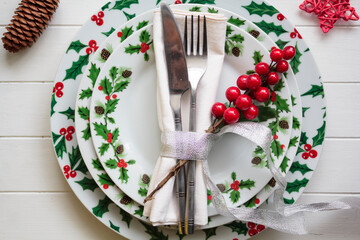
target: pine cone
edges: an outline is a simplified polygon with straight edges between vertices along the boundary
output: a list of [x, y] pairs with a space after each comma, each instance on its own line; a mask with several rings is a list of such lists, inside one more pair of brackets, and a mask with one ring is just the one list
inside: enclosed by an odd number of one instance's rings
[[124, 71], [123, 71], [122, 75], [124, 78], [128, 78], [132, 75], [132, 71], [126, 70]]
[[116, 153], [118, 154], [122, 154], [124, 151], [124, 147], [122, 144], [120, 145], [116, 148]]
[[285, 120], [281, 120], [279, 123], [280, 128], [285, 129], [289, 129], [289, 125], [287, 121]]
[[275, 187], [276, 183], [276, 181], [273, 177], [269, 182], [270, 183], [268, 183], [270, 187]]
[[22, 49], [27, 47], [31, 47], [43, 31], [48, 25], [58, 5], [59, 0], [22, 0], [15, 12], [10, 24], [6, 28], [8, 32], [4, 32], [2, 40], [4, 44], [4, 48], [10, 52], [16, 52]]
[[95, 106], [95, 108], [94, 108], [96, 113], [100, 115], [104, 114], [104, 110], [105, 110], [103, 107], [99, 106]]
[[262, 159], [259, 157], [254, 157], [251, 162], [253, 162], [251, 163], [257, 165], [261, 163]]
[[111, 54], [108, 50], [104, 48], [103, 50], [102, 48], [101, 54], [101, 58], [106, 61], [110, 56]]
[[125, 197], [124, 195], [120, 201], [121, 204], [126, 205], [130, 204], [132, 201], [132, 200], [129, 196], [125, 195]]
[[234, 47], [232, 50], [232, 52], [235, 57], [239, 57], [240, 53], [240, 49], [238, 47]]
[[260, 34], [260, 32], [256, 30], [252, 30], [248, 33], [251, 34], [254, 38], [258, 38]]
[[224, 192], [226, 189], [225, 190], [225, 185], [223, 184], [218, 184], [215, 186], [217, 186], [220, 191], [220, 192]]
[[150, 178], [147, 174], [143, 174], [142, 178], [142, 182], [145, 184], [151, 183], [150, 182]]

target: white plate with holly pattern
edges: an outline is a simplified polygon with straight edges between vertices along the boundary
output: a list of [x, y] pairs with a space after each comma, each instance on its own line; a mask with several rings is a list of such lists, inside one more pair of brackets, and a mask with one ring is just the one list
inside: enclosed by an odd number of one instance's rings
[[[60, 129], [66, 129], [74, 125], [73, 117], [76, 97], [76, 91], [84, 69], [90, 58], [86, 52], [88, 41], [93, 40], [100, 45], [106, 38], [105, 34], [136, 15], [151, 9], [157, 5], [160, 1], [142, 0], [138, 1], [126, 0], [109, 2], [100, 9], [104, 13], [102, 25], [97, 25], [95, 21], [89, 20], [74, 38], [73, 43], [79, 41], [82, 45], [76, 50], [67, 52], [62, 60], [56, 77], [55, 84], [58, 88], [54, 89], [51, 101], [51, 128], [55, 150], [60, 166], [68, 180], [69, 184], [75, 193], [87, 208], [103, 223], [123, 236], [132, 239], [179, 239], [174, 231], [152, 227], [134, 219], [123, 210], [115, 207], [99, 188], [88, 173], [85, 165], [83, 164], [76, 140], [72, 138], [72, 134], [60, 135]], [[286, 203], [291, 204], [298, 199], [310, 179], [319, 159], [325, 132], [325, 124], [326, 108], [322, 83], [316, 64], [305, 42], [301, 39], [299, 34], [290, 34], [295, 32], [294, 26], [272, 6], [265, 2], [260, 0], [255, 1], [245, 0], [238, 4], [234, 4], [232, 0], [203, 0], [195, 2], [209, 4], [208, 9], [216, 5], [235, 12], [253, 22], [266, 32], [274, 41], [283, 44], [288, 44], [296, 46], [298, 52], [291, 65], [298, 80], [303, 108], [303, 128], [298, 153], [287, 177], [288, 185], [287, 191], [284, 196]], [[199, 239], [216, 238], [229, 238], [246, 239], [256, 234], [260, 229], [252, 224], [247, 224], [237, 221], [219, 227], [197, 232], [192, 237]], [[69, 175], [68, 167], [77, 174]], [[312, 149], [304, 148], [305, 144], [310, 144]]]
[[[102, 68], [95, 84], [90, 106], [90, 123], [91, 135], [98, 158], [113, 182], [127, 195], [141, 205], [146, 197], [147, 189], [138, 185], [140, 180], [146, 176], [151, 176], [160, 152], [160, 133], [157, 121], [156, 98], [156, 68], [152, 48], [152, 25], [149, 25], [128, 37], [113, 53]], [[212, 177], [214, 181], [227, 187], [223, 192], [228, 206], [236, 207], [249, 200], [269, 182], [272, 176], [266, 165], [266, 160], [261, 164], [255, 166], [252, 162], [254, 152], [264, 154], [259, 147], [247, 140], [237, 137], [226, 135], [214, 150], [214, 154], [209, 159], [209, 165]], [[250, 35], [240, 29], [233, 28], [227, 39], [235, 39], [240, 41], [234, 45], [242, 49], [242, 54], [237, 57], [226, 55], [218, 94], [217, 101], [226, 102], [224, 95], [225, 89], [236, 84], [236, 79], [243, 73], [254, 68], [254, 64], [262, 60], [270, 63], [269, 52]], [[256, 103], [259, 108], [259, 117], [255, 120], [266, 126], [278, 126], [280, 121], [287, 122], [288, 128], [292, 129], [291, 95], [287, 87], [287, 82], [282, 80], [270, 90], [276, 94], [277, 101], [269, 100], [263, 104]], [[272, 141], [270, 152], [276, 167], [280, 166], [285, 155], [284, 146], [289, 144], [291, 133], [287, 128], [273, 128], [276, 137]], [[231, 188], [230, 183], [239, 181], [238, 188]], [[254, 54], [259, 57], [253, 59]]]

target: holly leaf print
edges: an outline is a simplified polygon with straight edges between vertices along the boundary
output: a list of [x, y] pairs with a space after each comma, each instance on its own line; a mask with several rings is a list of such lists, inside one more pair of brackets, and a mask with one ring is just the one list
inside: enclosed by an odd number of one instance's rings
[[130, 27], [126, 27], [128, 26], [124, 27], [125, 28], [121, 29], [122, 34], [121, 38], [121, 42], [122, 42], [130, 36], [133, 32], [132, 26]]
[[145, 61], [149, 61], [149, 55], [146, 51], [144, 54], [144, 59]]
[[120, 173], [119, 178], [121, 181], [121, 183], [127, 183], [129, 178], [128, 173], [127, 175], [128, 170], [126, 168], [122, 167], [118, 169], [120, 170], [119, 171]]
[[52, 94], [51, 101], [51, 112], [50, 116], [51, 116], [55, 113], [54, 108], [54, 107], [57, 103], [55, 96], [55, 94]]
[[117, 141], [117, 140], [119, 136], [119, 128], [117, 128], [113, 131], [112, 136], [112, 138], [114, 142]]
[[103, 11], [109, 8], [109, 5], [112, 3], [110, 2], [107, 3], [101, 8], [102, 10]]
[[228, 38], [231, 40], [238, 43], [241, 43], [245, 40], [243, 36], [239, 34], [234, 34], [236, 35], [232, 35], [232, 36]]
[[71, 120], [75, 121], [75, 110], [74, 110], [69, 107], [66, 111], [59, 112], [59, 113], [64, 115], [66, 116], [68, 120]]
[[280, 166], [281, 172], [286, 173], [286, 170], [288, 167], [289, 166], [288, 163], [290, 159], [285, 156]]
[[311, 108], [309, 107], [303, 107], [302, 110], [302, 116], [304, 119], [306, 111]]
[[128, 21], [135, 17], [136, 16], [135, 12], [134, 14], [130, 14], [124, 11], [123, 12], [125, 16], [126, 16], [127, 20]]
[[150, 35], [147, 30], [143, 30], [140, 35], [139, 38], [140, 42], [143, 43], [148, 43], [150, 39]]
[[234, 172], [232, 172], [231, 175], [232, 180], [235, 181], [236, 179], [236, 173]]
[[107, 143], [102, 143], [102, 144], [99, 148], [99, 152], [102, 157], [106, 151], [107, 153], [107, 149], [108, 150], [110, 145]]
[[73, 41], [70, 45], [66, 52], [67, 53], [71, 50], [73, 50], [77, 52], [78, 54], [83, 48], [87, 47], [87, 45], [82, 43], [78, 40], [77, 41]]
[[134, 215], [140, 215], [138, 216], [143, 217], [144, 206], [139, 206], [139, 207], [136, 211], [135, 209]]
[[146, 230], [145, 232], [150, 235], [151, 238], [148, 240], [168, 240], [168, 235], [163, 235], [165, 234], [161, 231], [158, 230], [162, 228], [155, 227], [146, 223], [142, 221], [140, 221], [138, 222], [144, 226]]
[[92, 96], [92, 89], [88, 88], [87, 89], [83, 89], [80, 95], [80, 100], [84, 100], [85, 98], [88, 99]]
[[120, 232], [120, 227], [119, 227], [115, 225], [114, 225], [109, 219], [110, 227], [117, 232]]
[[115, 28], [111, 27], [111, 29], [107, 32], [103, 32], [101, 33], [107, 37], [109, 37], [115, 30]]
[[90, 139], [91, 135], [90, 125], [91, 124], [87, 123], [87, 127], [82, 131], [81, 132], [83, 133], [82, 138], [86, 141]]
[[77, 76], [81, 74], [82, 74], [82, 68], [88, 64], [89, 60], [89, 55], [82, 55], [84, 56], [79, 56], [79, 59], [75, 62], [73, 62], [71, 67], [70, 68], [66, 70], [66, 75], [63, 81], [70, 79], [76, 80]]
[[276, 118], [277, 113], [276, 110], [270, 107], [264, 106], [258, 106], [259, 113], [257, 119], [260, 122], [264, 122], [270, 119], [275, 118]]
[[291, 100], [292, 106], [296, 106], [297, 104], [296, 103], [296, 99], [292, 94], [291, 96]]
[[279, 94], [278, 96], [277, 94], [276, 99], [273, 103], [279, 111], [284, 111], [288, 113], [289, 111], [290, 113], [289, 104], [287, 102], [287, 100], [282, 98]]
[[91, 63], [91, 66], [89, 70], [89, 75], [87, 77], [92, 80], [92, 86], [94, 87], [95, 84], [97, 79], [100, 72], [100, 68], [97, 68], [96, 65], [97, 64]]
[[281, 91], [284, 87], [284, 80], [281, 78], [280, 78], [278, 83], [274, 86], [273, 90], [277, 92], [281, 92]]
[[213, 236], [217, 235], [216, 234], [216, 231], [217, 227], [213, 227], [213, 228], [204, 229], [202, 230], [205, 234], [205, 240], [207, 240]]
[[294, 73], [295, 74], [297, 74], [299, 71], [299, 67], [301, 63], [300, 59], [302, 55], [299, 49], [298, 50], [298, 45], [296, 44], [295, 46], [296, 52], [295, 56], [290, 60], [290, 66], [291, 66]]
[[234, 18], [232, 15], [229, 20], [228, 18], [228, 23], [232, 24], [238, 27], [239, 27], [245, 24], [246, 20], [242, 20], [238, 18]]
[[254, 59], [254, 65], [255, 65], [262, 61], [263, 55], [261, 55], [260, 51], [254, 51], [254, 54], [252, 58]]
[[294, 203], [295, 202], [294, 198], [290, 199], [288, 199], [284, 198], [284, 203], [290, 205]]
[[189, 3], [198, 4], [215, 4], [215, 0], [190, 0]]
[[[55, 151], [57, 156], [61, 158], [63, 158], [63, 154], [64, 152], [67, 153], [66, 143], [65, 138], [64, 136], [56, 134], [52, 132], [53, 141], [55, 145]], [[60, 139], [56, 144], [56, 142], [60, 137]]]
[[293, 117], [293, 126], [292, 124], [293, 128], [294, 129], [300, 129], [300, 124], [299, 120], [295, 117]]
[[99, 200], [99, 201], [98, 205], [93, 208], [92, 209], [93, 214], [98, 217], [101, 218], [102, 218], [103, 214], [109, 211], [108, 206], [113, 202], [107, 197], [103, 198], [105, 199]]
[[275, 24], [271, 22], [272, 23], [265, 22], [264, 20], [260, 22], [254, 22], [254, 24], [255, 24], [260, 28], [267, 34], [270, 34], [272, 32], [278, 36], [278, 37], [282, 34], [288, 32], [280, 25], [275, 25]]
[[208, 12], [211, 13], [218, 13], [218, 10], [216, 10], [213, 8], [208, 8]]
[[132, 159], [128, 161], [127, 164], [132, 165], [136, 163], [136, 161]]
[[135, 28], [138, 30], [148, 25], [149, 21], [144, 21], [146, 20], [143, 21], [138, 23], [137, 27]]
[[289, 149], [291, 147], [295, 147], [297, 142], [298, 142], [298, 138], [300, 137], [296, 136], [291, 139], [290, 140], [289, 145]]
[[78, 109], [78, 113], [81, 118], [85, 120], [88, 120], [90, 115], [90, 112], [88, 108], [86, 107], [79, 107]]
[[105, 107], [105, 114], [110, 114], [114, 112], [118, 103], [119, 99], [110, 99], [110, 100], [106, 102]]
[[306, 134], [306, 132], [301, 132], [300, 141], [300, 145], [303, 145], [307, 144], [308, 138]]
[[68, 154], [70, 165], [71, 170], [75, 170], [75, 168], [79, 161], [82, 161], [82, 158], [80, 150], [78, 146], [76, 148], [72, 147], [72, 152]]
[[277, 120], [272, 121], [274, 122], [269, 123], [269, 124], [268, 126], [272, 133], [272, 135], [275, 135], [278, 131], [279, 124], [278, 124]]
[[114, 159], [110, 159], [106, 161], [105, 164], [106, 167], [112, 169], [116, 169], [117, 167], [117, 165], [118, 161]]
[[126, 89], [126, 88], [129, 84], [130, 82], [127, 80], [123, 80], [125, 81], [118, 82], [116, 83], [114, 88], [114, 92], [121, 92]]
[[81, 172], [84, 174], [85, 174], [89, 171], [88, 170], [84, 161], [83, 160], [82, 155], [79, 162], [79, 163], [75, 169], [73, 170]]
[[104, 170], [104, 169], [101, 164], [99, 160], [100, 159], [92, 159], [92, 164], [94, 168], [100, 171]]
[[107, 184], [108, 186], [112, 186], [116, 185], [114, 183], [107, 174], [100, 174], [100, 175], [98, 174], [99, 179], [98, 180], [101, 184], [102, 185]]
[[197, 6], [193, 7], [190, 9], [188, 10], [191, 12], [201, 12], [201, 8]]
[[127, 223], [128, 228], [130, 228], [130, 223], [132, 219], [132, 216], [128, 213], [122, 209], [120, 209], [120, 214], [122, 217], [122, 221]]
[[305, 187], [308, 184], [309, 180], [305, 178], [300, 181], [296, 179], [295, 181], [287, 184], [286, 190], [290, 195], [293, 192], [299, 192], [301, 188]]
[[135, 53], [139, 53], [141, 49], [141, 46], [139, 44], [134, 46], [134, 45], [129, 44], [129, 46], [125, 48], [125, 53], [127, 53], [131, 54], [131, 55]]
[[294, 162], [291, 167], [289, 171], [292, 173], [296, 173], [294, 172], [298, 171], [303, 175], [304, 175], [309, 172], [314, 170], [309, 168], [306, 164], [301, 164], [298, 162]]
[[246, 236], [248, 232], [248, 229], [247, 224], [239, 221], [234, 221], [228, 224], [225, 224], [224, 226], [229, 228], [233, 231], [231, 232], [235, 232], [239, 235], [243, 235]]
[[108, 139], [107, 134], [109, 133], [109, 129], [108, 131], [107, 126], [101, 123], [100, 124], [95, 122], [94, 124], [94, 128], [96, 132], [96, 135], [99, 136], [103, 137], [104, 140], [107, 140]]
[[108, 96], [110, 96], [113, 90], [112, 84], [111, 84], [110, 80], [106, 77], [100, 81], [100, 85], [102, 88], [103, 93]]
[[112, 81], [114, 81], [116, 78], [118, 74], [118, 70], [119, 70], [117, 67], [113, 66], [109, 71], [109, 75]]
[[252, 208], [256, 206], [255, 202], [255, 198], [256, 200], [257, 198], [256, 194], [255, 196], [246, 202], [245, 201], [244, 206], [248, 208]]
[[148, 191], [146, 188], [141, 188], [138, 190], [138, 194], [143, 197], [145, 197], [147, 195]]
[[261, 18], [263, 15], [267, 15], [272, 16], [277, 13], [278, 13], [277, 9], [276, 9], [272, 6], [268, 5], [263, 2], [262, 4], [257, 4], [256, 2], [252, 1], [250, 5], [247, 6], [243, 6], [249, 13], [251, 15], [255, 14], [260, 16]]
[[281, 147], [281, 143], [278, 141], [274, 139], [273, 140], [271, 143], [271, 149], [273, 153], [276, 157], [280, 157], [284, 152], [284, 151]]
[[83, 178], [83, 179], [79, 181], [74, 181], [77, 183], [81, 186], [84, 191], [86, 190], [90, 190], [90, 191], [94, 192], [95, 189], [99, 187], [98, 186], [94, 180], [86, 177]]
[[324, 140], [325, 134], [325, 132], [326, 122], [324, 121], [322, 126], [318, 129], [317, 130], [317, 135], [313, 137], [313, 142], [312, 146], [313, 148], [317, 146], [322, 144]]
[[232, 26], [227, 25], [226, 34], [226, 36], [230, 36], [228, 35], [232, 34], [233, 30], [234, 31], [231, 27]]
[[130, 8], [132, 4], [138, 4], [138, 0], [119, 0], [121, 1], [116, 1], [114, 6], [110, 9], [113, 10], [121, 10], [125, 8]]
[[284, 41], [280, 39], [277, 41], [276, 40], [276, 44], [280, 49], [284, 49], [284, 47], [290, 42], [288, 41]]
[[241, 180], [239, 184], [239, 189], [246, 189], [251, 190], [252, 187], [255, 187], [255, 182], [249, 179], [245, 181]]
[[232, 192], [231, 190], [230, 197], [231, 201], [234, 203], [238, 202], [240, 198], [240, 192], [238, 191], [233, 190]]
[[312, 83], [311, 88], [311, 89], [305, 93], [300, 96], [310, 96], [311, 94], [312, 98], [313, 98], [317, 96], [322, 96], [320, 97], [324, 98], [324, 91], [322, 83], [320, 84], [322, 85], [313, 85]]

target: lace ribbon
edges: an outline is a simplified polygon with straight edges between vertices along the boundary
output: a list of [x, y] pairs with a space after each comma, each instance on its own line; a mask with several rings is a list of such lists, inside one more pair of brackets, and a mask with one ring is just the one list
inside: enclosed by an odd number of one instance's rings
[[[360, 199], [348, 197], [331, 202], [324, 202], [309, 204], [297, 204], [285, 206], [283, 196], [287, 183], [285, 179], [270, 159], [270, 146], [272, 138], [271, 130], [261, 124], [250, 122], [245, 122], [225, 126], [218, 134], [188, 132], [163, 132], [161, 138], [162, 144], [162, 149], [161, 156], [170, 158], [194, 160], [201, 160], [204, 162], [203, 167], [203, 172], [207, 182], [207, 185], [211, 191], [213, 203], [218, 213], [224, 216], [233, 218], [233, 219], [261, 224], [279, 231], [294, 234], [307, 234], [304, 224], [303, 212], [315, 212], [335, 210], [355, 208], [360, 210]], [[236, 134], [253, 142], [259, 146], [265, 151], [268, 161], [269, 169], [279, 186], [274, 192], [274, 202], [270, 209], [251, 209], [243, 206], [236, 208], [228, 207], [223, 195], [211, 179], [207, 158], [211, 149], [220, 138], [227, 133]]]

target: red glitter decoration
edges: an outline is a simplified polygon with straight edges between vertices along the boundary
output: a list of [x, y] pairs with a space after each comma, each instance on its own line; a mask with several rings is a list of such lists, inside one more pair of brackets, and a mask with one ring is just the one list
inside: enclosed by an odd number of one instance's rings
[[320, 22], [320, 27], [324, 33], [327, 33], [340, 18], [346, 21], [351, 20], [355, 21], [359, 20], [359, 15], [356, 13], [355, 8], [350, 6], [349, 0], [305, 0], [299, 7], [300, 9], [309, 13], [313, 13], [317, 15]]

